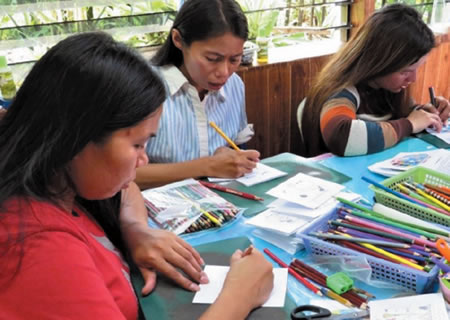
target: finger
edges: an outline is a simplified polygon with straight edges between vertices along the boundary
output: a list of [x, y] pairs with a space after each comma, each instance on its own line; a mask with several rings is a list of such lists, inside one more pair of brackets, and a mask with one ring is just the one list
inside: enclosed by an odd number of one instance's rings
[[158, 270], [167, 277], [172, 280], [181, 287], [187, 290], [192, 291], [197, 291], [200, 289], [197, 283], [196, 283], [192, 281], [186, 277], [172, 266], [172, 265], [166, 262], [163, 262]]
[[156, 280], [157, 276], [155, 271], [147, 269], [148, 268], [139, 268], [142, 276], [144, 280], [144, 285], [141, 291], [141, 294], [145, 296], [149, 294], [154, 288], [156, 284]]
[[425, 104], [421, 106], [420, 110], [421, 110], [431, 113], [438, 113], [437, 108], [431, 104], [427, 103], [429, 104]]
[[242, 259], [243, 252], [239, 249], [237, 249], [232, 255], [230, 259], [230, 264], [232, 264], [240, 260], [241, 259]]
[[205, 283], [209, 282], [209, 280], [205, 273], [202, 270], [197, 261], [190, 256], [192, 258], [186, 258], [177, 252], [177, 254], [167, 261], [172, 264], [172, 265], [179, 268], [191, 278], [197, 282], [201, 283]]
[[[205, 263], [201, 256], [200, 255], [197, 250], [196, 250], [190, 245], [185, 241], [180, 238], [177, 239], [181, 242], [181, 246], [183, 246], [194, 258], [198, 263], [202, 267]], [[200, 266], [199, 270], [203, 269]]]
[[190, 246], [180, 241], [177, 245], [173, 247], [173, 255], [168, 257], [169, 261], [179, 267], [183, 268], [188, 265], [193, 268], [195, 272], [202, 272], [202, 264], [203, 260], [198, 258], [199, 254]]

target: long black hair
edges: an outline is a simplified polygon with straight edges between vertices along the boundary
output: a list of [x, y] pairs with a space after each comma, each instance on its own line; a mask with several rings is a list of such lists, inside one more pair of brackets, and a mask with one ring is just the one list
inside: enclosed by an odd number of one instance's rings
[[247, 40], [248, 36], [248, 26], [246, 17], [238, 3], [233, 0], [187, 0], [182, 6], [175, 19], [168, 36], [165, 42], [152, 59], [154, 65], [160, 66], [172, 64], [178, 67], [182, 65], [183, 61], [182, 52], [174, 45], [171, 34], [173, 29], [178, 30], [181, 35], [184, 44], [189, 47], [194, 41], [199, 41], [206, 40], [210, 38], [220, 36], [227, 32], [231, 32], [234, 35], [242, 39]]
[[[165, 92], [163, 84], [144, 59], [133, 50], [122, 44], [115, 41], [107, 33], [95, 32], [78, 34], [67, 38], [54, 46], [36, 63], [24, 81], [4, 118], [0, 122], [0, 209], [11, 196], [23, 199], [34, 199], [51, 202], [57, 204], [60, 197], [73, 185], [65, 171], [68, 163], [90, 142], [100, 143], [115, 130], [134, 126], [152, 114], [165, 100]], [[120, 193], [111, 199], [92, 201], [77, 199], [96, 219], [116, 246], [123, 250], [120, 234], [115, 240], [118, 225], [116, 219], [118, 215], [120, 203]], [[55, 176], [64, 178], [61, 188], [55, 188]]]

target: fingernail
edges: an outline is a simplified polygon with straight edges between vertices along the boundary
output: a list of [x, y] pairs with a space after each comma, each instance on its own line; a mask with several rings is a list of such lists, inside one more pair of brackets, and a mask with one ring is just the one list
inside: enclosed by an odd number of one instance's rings
[[191, 283], [191, 285], [189, 287], [190, 290], [193, 291], [199, 291], [200, 289], [200, 288], [197, 284], [193, 283]]
[[206, 264], [205, 263], [203, 259], [201, 258], [200, 257], [200, 262], [202, 266]]
[[200, 283], [203, 284], [209, 283], [209, 279], [207, 275], [204, 273], [203, 272], [200, 278]]

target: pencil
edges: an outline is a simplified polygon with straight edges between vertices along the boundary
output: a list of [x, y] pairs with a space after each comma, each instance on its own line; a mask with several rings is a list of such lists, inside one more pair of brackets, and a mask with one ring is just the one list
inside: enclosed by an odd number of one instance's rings
[[196, 203], [181, 193], [182, 192], [177, 191], [178, 195], [179, 193], [181, 197], [192, 203], [200, 212], [204, 214], [207, 218], [218, 226], [221, 226], [221, 223], [208, 212], [202, 208], [201, 207], [201, 206]]
[[431, 85], [429, 88], [429, 91], [430, 101], [433, 106], [436, 107], [436, 101], [434, 89]]
[[293, 276], [306, 287], [315, 293], [321, 296], [322, 296], [322, 294], [320, 290], [315, 286], [299, 274], [297, 273], [290, 267], [285, 263], [269, 250], [269, 249], [265, 248], [263, 251], [273, 260], [282, 267], [284, 268], [288, 268], [288, 272]]
[[263, 201], [264, 199], [255, 195], [243, 192], [230, 188], [226, 187], [216, 184], [204, 181], [199, 180], [199, 183], [209, 188], [214, 189], [221, 191], [239, 196], [248, 199], [260, 201]]
[[406, 244], [402, 243], [391, 242], [379, 240], [356, 237], [340, 234], [342, 235], [324, 233], [316, 232], [310, 232], [309, 235], [314, 236], [320, 238], [334, 240], [345, 240], [351, 242], [365, 243], [377, 245], [386, 247], [403, 248], [409, 248], [410, 246]]
[[323, 287], [320, 289], [323, 294], [332, 299], [348, 307], [353, 308], [354, 306], [350, 301], [332, 291], [333, 290], [331, 290], [327, 288]]
[[400, 198], [409, 202], [413, 202], [413, 203], [421, 205], [421, 204], [413, 199], [409, 198], [405, 196], [401, 193], [391, 189], [375, 181], [364, 176], [362, 176], [361, 179], [367, 182], [372, 184], [378, 188], [379, 188]]
[[239, 147], [219, 128], [213, 121], [212, 121], [208, 123], [223, 137], [234, 150], [239, 151], [240, 151]]

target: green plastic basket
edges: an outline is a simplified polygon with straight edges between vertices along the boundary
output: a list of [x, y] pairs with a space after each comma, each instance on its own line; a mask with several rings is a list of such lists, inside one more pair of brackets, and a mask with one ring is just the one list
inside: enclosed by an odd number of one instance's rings
[[[394, 195], [372, 185], [368, 186], [375, 194], [375, 198], [377, 202], [417, 218], [435, 223], [448, 227], [450, 227], [450, 216], [421, 206], [400, 198]], [[450, 187], [450, 176], [427, 168], [420, 167], [416, 167], [409, 170], [384, 180], [381, 184], [400, 193], [400, 191], [396, 184], [402, 182], [417, 182], [423, 184], [425, 183]]]

